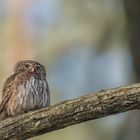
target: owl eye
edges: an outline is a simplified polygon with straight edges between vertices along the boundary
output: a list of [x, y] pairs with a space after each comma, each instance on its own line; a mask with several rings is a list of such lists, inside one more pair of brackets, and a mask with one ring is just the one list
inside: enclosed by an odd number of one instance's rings
[[40, 66], [36, 65], [35, 67], [37, 71], [40, 71]]
[[25, 68], [29, 68], [31, 66], [29, 64], [25, 64]]

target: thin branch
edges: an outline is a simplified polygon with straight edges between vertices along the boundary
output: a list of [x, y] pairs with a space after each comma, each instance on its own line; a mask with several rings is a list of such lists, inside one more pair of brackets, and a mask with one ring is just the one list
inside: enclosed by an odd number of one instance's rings
[[0, 122], [0, 139], [3, 140], [13, 138], [17, 138], [22, 140], [25, 139], [32, 137], [50, 132], [55, 130], [64, 128], [68, 126], [72, 125], [99, 118], [131, 110], [138, 109], [140, 108], [140, 84], [133, 84], [135, 85], [126, 86], [107, 90], [98, 92], [99, 93], [94, 93], [74, 99], [62, 102], [53, 106], [43, 109], [31, 112], [28, 113], [14, 118], [10, 118]]

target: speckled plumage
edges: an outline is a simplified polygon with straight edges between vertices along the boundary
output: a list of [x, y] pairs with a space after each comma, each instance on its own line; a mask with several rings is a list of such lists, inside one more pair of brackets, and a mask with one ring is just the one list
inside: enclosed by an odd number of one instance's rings
[[34, 110], [46, 107], [50, 105], [50, 94], [48, 84], [46, 78], [46, 72], [44, 66], [40, 64], [37, 62], [30, 60], [25, 60], [17, 63], [14, 70], [14, 74], [9, 77], [4, 84], [2, 94], [2, 100], [0, 104], [0, 120], [2, 120], [6, 118], [11, 116], [15, 116], [19, 114], [25, 113], [31, 110]]

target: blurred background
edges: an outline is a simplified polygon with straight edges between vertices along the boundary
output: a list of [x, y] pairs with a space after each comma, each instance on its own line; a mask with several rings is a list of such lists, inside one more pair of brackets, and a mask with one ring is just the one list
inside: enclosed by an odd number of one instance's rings
[[[51, 104], [57, 103], [63, 100], [74, 98], [93, 92], [101, 90], [120, 86], [137, 82], [139, 82], [140, 78], [140, 18], [140, 1], [136, 0], [75, 0], [25, 0], [21, 1], [17, 0], [0, 0], [0, 80], [0, 90], [2, 89], [2, 85], [6, 78], [13, 72], [13, 68], [16, 62], [23, 59], [35, 59], [46, 66], [51, 93]], [[140, 114], [138, 110], [129, 112], [103, 118], [68, 127], [64, 129], [33, 138], [33, 140], [113, 140], [140, 140]]]

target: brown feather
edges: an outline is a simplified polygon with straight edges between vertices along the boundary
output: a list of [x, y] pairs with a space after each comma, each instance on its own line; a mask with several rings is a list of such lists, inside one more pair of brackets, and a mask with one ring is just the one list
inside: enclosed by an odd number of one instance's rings
[[[13, 116], [27, 112], [31, 110], [35, 110], [41, 108], [46, 107], [50, 105], [50, 93], [47, 81], [46, 80], [46, 74], [44, 66], [34, 61], [29, 61], [25, 60], [27, 61], [22, 61], [17, 63], [15, 73], [8, 78], [4, 84], [2, 92], [2, 100], [0, 104], [0, 120], [2, 120], [8, 117]], [[31, 71], [31, 69], [33, 69], [36, 71]], [[26, 65], [28, 64], [29, 66], [27, 67]]]

